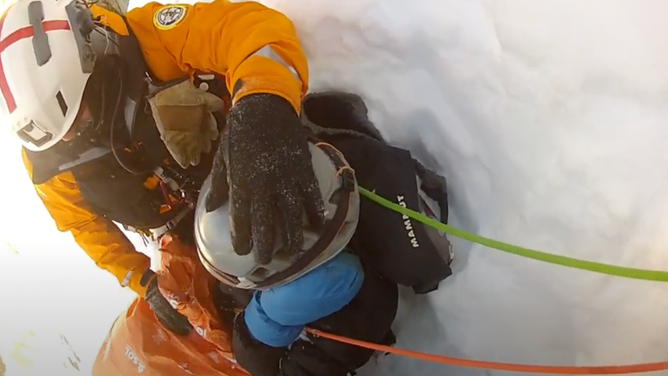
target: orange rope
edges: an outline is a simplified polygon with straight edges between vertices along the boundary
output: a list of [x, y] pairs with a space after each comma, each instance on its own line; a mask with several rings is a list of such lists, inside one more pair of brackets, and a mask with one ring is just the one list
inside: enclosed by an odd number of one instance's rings
[[668, 362], [661, 362], [615, 366], [553, 366], [529, 365], [482, 361], [472, 360], [448, 357], [444, 356], [424, 353], [391, 347], [353, 339], [328, 333], [313, 329], [307, 328], [306, 331], [313, 335], [339, 342], [364, 348], [422, 360], [463, 367], [517, 372], [551, 374], [615, 374], [638, 373], [668, 370]]

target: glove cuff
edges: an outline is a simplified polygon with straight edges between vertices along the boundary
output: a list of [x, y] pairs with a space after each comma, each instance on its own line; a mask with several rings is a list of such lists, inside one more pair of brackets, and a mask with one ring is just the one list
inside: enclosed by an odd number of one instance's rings
[[140, 280], [139, 282], [141, 287], [147, 288], [154, 279], [155, 279], [156, 275], [151, 269], [147, 269], [142, 275]]

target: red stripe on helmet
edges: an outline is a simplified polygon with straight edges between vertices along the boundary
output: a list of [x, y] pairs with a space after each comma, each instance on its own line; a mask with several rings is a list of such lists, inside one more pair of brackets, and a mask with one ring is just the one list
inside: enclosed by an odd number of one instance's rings
[[[13, 44], [21, 40], [33, 37], [35, 31], [31, 25], [17, 30], [1, 40], [0, 41], [0, 54]], [[14, 112], [17, 107], [15, 99], [8, 84], [1, 58], [0, 59], [0, 92], [4, 98], [10, 114]], [[69, 22], [65, 20], [52, 20], [48, 21], [43, 21], [42, 25], [44, 32], [63, 30], [71, 30]], [[4, 24], [5, 16], [0, 21], [0, 29], [1, 31]], [[66, 66], [64, 69], [68, 69]]]

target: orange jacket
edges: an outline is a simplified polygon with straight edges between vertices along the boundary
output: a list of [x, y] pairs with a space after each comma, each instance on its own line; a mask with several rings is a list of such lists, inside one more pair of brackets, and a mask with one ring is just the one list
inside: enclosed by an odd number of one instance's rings
[[184, 337], [176, 336], [163, 328], [145, 301], [138, 297], [126, 311], [120, 315], [112, 327], [107, 338], [101, 348], [92, 369], [92, 376], [166, 376], [208, 375], [213, 376], [249, 376], [237, 363], [231, 351], [231, 323], [223, 323], [213, 305], [210, 289], [215, 285], [215, 279], [204, 270], [196, 256], [195, 250], [182, 244], [178, 240], [167, 235], [161, 241], [160, 287], [164, 294], [177, 301], [177, 310], [186, 316], [197, 330]]
[[[193, 5], [163, 5], [153, 2], [125, 14], [129, 25], [139, 43], [149, 70], [161, 81], [168, 81], [198, 72], [224, 74], [229, 92], [234, 94], [233, 103], [247, 95], [257, 93], [271, 93], [285, 98], [299, 111], [301, 100], [307, 90], [308, 76], [307, 63], [291, 21], [282, 14], [255, 2], [232, 3], [227, 0], [217, 0], [211, 3], [200, 3]], [[81, 248], [102, 268], [113, 274], [122, 285], [127, 285], [143, 297], [145, 290], [139, 283], [142, 274], [150, 265], [149, 259], [137, 251], [121, 231], [110, 221], [93, 213], [85, 202], [71, 173], [65, 173], [35, 187], [60, 231], [70, 231]], [[128, 35], [128, 29], [119, 15], [94, 5], [93, 14], [121, 35]], [[24, 153], [24, 162], [30, 174], [32, 169]]]
[[[308, 75], [307, 63], [292, 23], [286, 16], [259, 3], [250, 1], [234, 3], [227, 0], [216, 0], [210, 3], [198, 3], [194, 5], [164, 5], [153, 2], [125, 14], [129, 24], [140, 44], [148, 67], [159, 80], [166, 81], [182, 77], [187, 73], [199, 71], [225, 75], [227, 87], [230, 93], [237, 93], [232, 99], [233, 104], [246, 95], [257, 93], [269, 93], [278, 95], [289, 101], [298, 113], [303, 95], [307, 91]], [[158, 20], [163, 13], [169, 11], [176, 12], [177, 8], [183, 11], [181, 18], [174, 16], [172, 25], [164, 26]], [[269, 54], [269, 47], [274, 53]], [[297, 73], [292, 73], [290, 67]]]

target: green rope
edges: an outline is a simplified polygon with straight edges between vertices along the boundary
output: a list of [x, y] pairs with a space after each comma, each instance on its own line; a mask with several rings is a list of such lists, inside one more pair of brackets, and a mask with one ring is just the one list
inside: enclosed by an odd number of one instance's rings
[[442, 223], [412, 210], [405, 208], [382, 197], [364, 188], [359, 187], [361, 195], [378, 204], [393, 211], [400, 213], [442, 232], [482, 245], [515, 255], [548, 263], [615, 276], [650, 281], [668, 282], [668, 272], [664, 271], [650, 270], [631, 268], [577, 259], [543, 252], [517, 246], [472, 234]]

